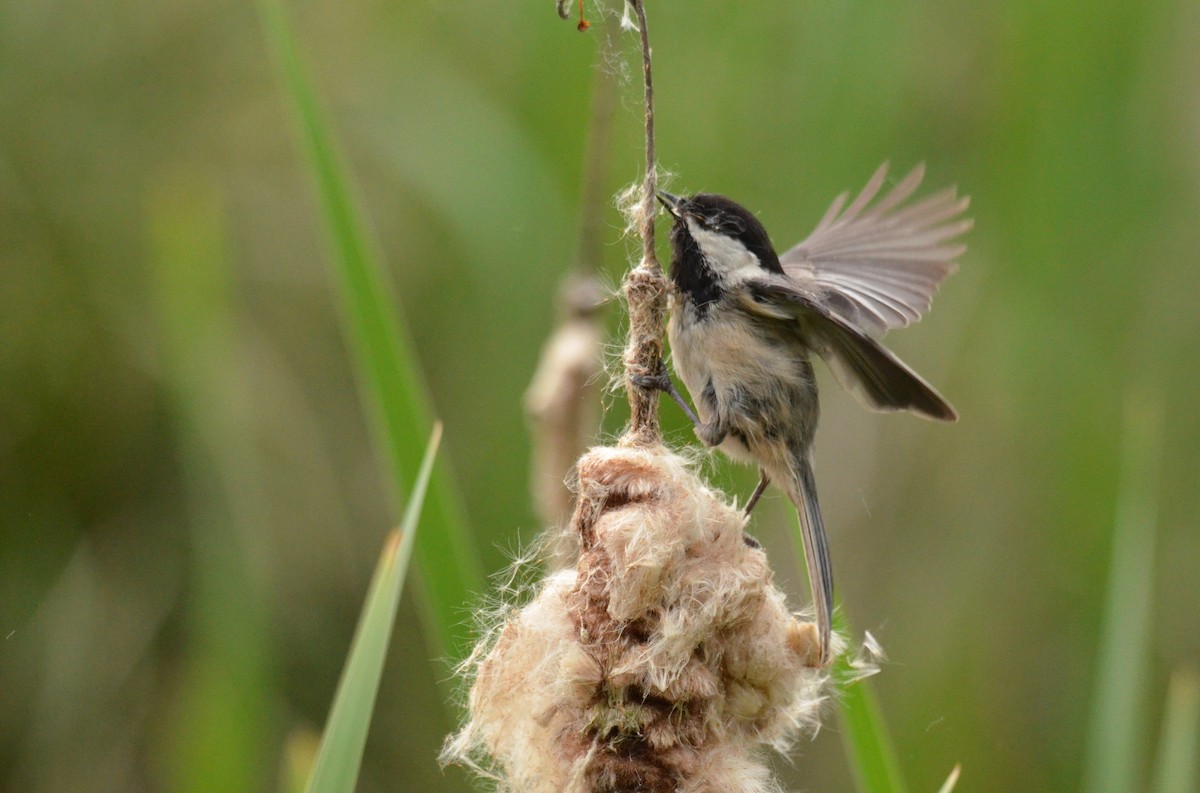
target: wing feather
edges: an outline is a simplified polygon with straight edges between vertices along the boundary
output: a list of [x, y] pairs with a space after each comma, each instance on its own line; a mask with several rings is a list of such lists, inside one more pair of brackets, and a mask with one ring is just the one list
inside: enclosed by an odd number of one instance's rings
[[[838, 382], [868, 407], [878, 411], [907, 410], [934, 420], [954, 421], [958, 418], [952, 406], [930, 385], [897, 357], [853, 323], [799, 291], [781, 277], [771, 280], [747, 281], [739, 303], [745, 312], [770, 320], [793, 323], [809, 347], [826, 361]], [[895, 310], [880, 302], [872, 305], [872, 310], [878, 310], [881, 321], [895, 318]]]
[[960, 217], [969, 207], [969, 197], [959, 197], [955, 188], [945, 189], [902, 207], [918, 189], [924, 177], [924, 165], [917, 165], [884, 195], [880, 196], [889, 169], [885, 162], [847, 206], [848, 193], [837, 197], [808, 238], [779, 257], [785, 272], [802, 292], [809, 294], [861, 330], [875, 337], [917, 321], [928, 310], [940, 282], [957, 268], [955, 261], [966, 249], [962, 244], [946, 244], [971, 228], [973, 220]]

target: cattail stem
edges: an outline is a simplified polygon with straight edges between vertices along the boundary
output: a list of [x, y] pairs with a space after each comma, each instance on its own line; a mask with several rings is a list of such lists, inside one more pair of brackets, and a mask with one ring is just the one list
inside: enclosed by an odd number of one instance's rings
[[643, 242], [643, 266], [656, 271], [661, 270], [655, 252], [655, 236], [654, 221], [656, 213], [657, 167], [655, 143], [654, 93], [652, 75], [651, 50], [643, 0], [628, 0], [636, 16], [642, 54], [645, 119], [645, 153], [646, 171], [643, 184], [642, 206], [640, 212], [641, 227], [639, 232]]
[[637, 210], [637, 226], [643, 249], [642, 262], [627, 275], [624, 289], [630, 317], [629, 339], [624, 357], [627, 393], [631, 411], [630, 428], [621, 442], [626, 445], [645, 446], [660, 443], [661, 437], [658, 411], [659, 395], [657, 389], [639, 384], [636, 378], [657, 375], [663, 367], [663, 325], [667, 309], [668, 284], [656, 255], [654, 225], [656, 210], [657, 172], [654, 126], [654, 96], [649, 36], [643, 0], [627, 0], [636, 17], [642, 53], [645, 118], [645, 153], [646, 165], [640, 204]]

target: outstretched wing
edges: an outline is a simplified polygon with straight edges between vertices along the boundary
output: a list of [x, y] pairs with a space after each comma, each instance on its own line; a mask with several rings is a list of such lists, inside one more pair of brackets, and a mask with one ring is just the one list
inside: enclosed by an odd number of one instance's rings
[[929, 307], [940, 282], [957, 268], [954, 260], [965, 251], [965, 246], [950, 241], [971, 228], [973, 220], [960, 217], [969, 205], [969, 197], [958, 197], [956, 189], [951, 187], [900, 209], [900, 205], [916, 191], [924, 176], [924, 164], [918, 165], [870, 207], [886, 181], [888, 163], [883, 164], [863, 189], [846, 207], [848, 193], [837, 197], [809, 237], [779, 257], [786, 274], [805, 292], [813, 294], [824, 306], [876, 338], [890, 329], [915, 323]]
[[855, 325], [796, 289], [782, 277], [774, 276], [768, 279], [746, 281], [739, 297], [739, 307], [749, 314], [765, 319], [793, 323], [809, 347], [826, 361], [838, 382], [869, 408], [879, 411], [907, 410], [931, 419], [954, 422], [958, 419], [954, 408], [930, 385], [897, 357]]

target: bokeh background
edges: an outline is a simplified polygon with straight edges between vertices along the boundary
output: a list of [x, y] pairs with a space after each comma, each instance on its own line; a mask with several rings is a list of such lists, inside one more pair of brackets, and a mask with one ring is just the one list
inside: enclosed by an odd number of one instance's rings
[[[1200, 659], [1200, 492], [1196, 470], [1200, 406], [1200, 6], [1190, 0], [1071, 3], [689, 1], [649, 3], [659, 105], [659, 151], [673, 189], [722, 191], [757, 209], [780, 247], [803, 237], [836, 193], [860, 186], [880, 162], [928, 163], [928, 186], [955, 183], [973, 197], [970, 248], [924, 323], [889, 338], [889, 344], [943, 391], [963, 415], [956, 427], [866, 413], [835, 387], [825, 388], [818, 471], [842, 597], [849, 619], [878, 636], [891, 658], [876, 682], [912, 788], [931, 791], [961, 761], [964, 791], [1079, 789], [1121, 481], [1145, 481], [1156, 523], [1147, 711], [1139, 716], [1150, 749], [1169, 670]], [[314, 190], [253, 4], [223, 0], [0, 2], [0, 786], [13, 791], [280, 790], [288, 734], [321, 726], [381, 540], [394, 519], [340, 329]], [[445, 446], [486, 570], [497, 571], [539, 534], [527, 487], [529, 445], [520, 399], [554, 319], [553, 293], [577, 254], [581, 173], [600, 24], [582, 36], [545, 1], [436, 3], [306, 0], [289, 3], [302, 50], [349, 167], [446, 431]], [[441, 703], [450, 667], [423, 642], [413, 597], [405, 597], [366, 755], [361, 790], [470, 790], [465, 773], [438, 770], [434, 757], [453, 720]], [[835, 720], [779, 768], [794, 790], [851, 789]], [[606, 194], [637, 178], [641, 162], [639, 85], [622, 84]], [[784, 503], [772, 497], [755, 525], [799, 607], [807, 590], [792, 561]], [[1126, 416], [1161, 415], [1144, 465], [1121, 466]], [[632, 248], [612, 207], [604, 209], [606, 282], [616, 285]], [[745, 497], [755, 476], [713, 463], [712, 478]], [[674, 443], [695, 443], [676, 410], [663, 407]], [[205, 294], [218, 311], [188, 315], [187, 293]], [[600, 436], [620, 430], [621, 400], [612, 399]], [[619, 77], [637, 72], [627, 56], [611, 66]]]

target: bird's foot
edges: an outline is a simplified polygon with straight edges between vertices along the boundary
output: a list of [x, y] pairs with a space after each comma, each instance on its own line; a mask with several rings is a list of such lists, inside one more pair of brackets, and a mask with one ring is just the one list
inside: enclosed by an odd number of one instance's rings
[[700, 420], [692, 408], [676, 388], [670, 376], [664, 363], [656, 374], [645, 374], [633, 375], [629, 378], [635, 385], [641, 388], [663, 391], [670, 395], [697, 428], [701, 425]]

